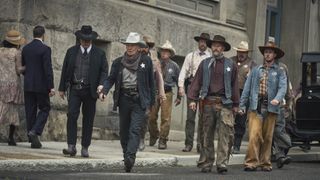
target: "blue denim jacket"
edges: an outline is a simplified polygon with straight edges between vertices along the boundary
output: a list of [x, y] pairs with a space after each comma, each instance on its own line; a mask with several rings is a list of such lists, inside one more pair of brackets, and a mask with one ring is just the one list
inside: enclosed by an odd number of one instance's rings
[[[280, 108], [280, 104], [275, 106], [270, 103], [274, 98], [280, 102], [282, 101], [286, 93], [287, 89], [287, 77], [284, 69], [275, 63], [269, 68], [268, 75], [268, 83], [267, 87], [268, 99], [268, 112], [271, 112], [279, 114]], [[260, 79], [261, 79], [263, 75], [263, 70], [264, 68], [261, 64], [253, 69], [246, 81], [242, 95], [240, 101], [240, 109], [245, 110], [246, 110], [246, 106], [248, 102], [249, 111], [250, 110], [254, 111], [257, 109], [259, 89], [260, 87]]]

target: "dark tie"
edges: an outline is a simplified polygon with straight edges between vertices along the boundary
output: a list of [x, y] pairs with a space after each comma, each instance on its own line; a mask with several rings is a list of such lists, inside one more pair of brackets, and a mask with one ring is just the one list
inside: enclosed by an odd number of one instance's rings
[[205, 55], [205, 52], [199, 52], [199, 54], [200, 56]]
[[84, 52], [83, 55], [86, 56], [88, 55], [87, 48], [84, 48]]

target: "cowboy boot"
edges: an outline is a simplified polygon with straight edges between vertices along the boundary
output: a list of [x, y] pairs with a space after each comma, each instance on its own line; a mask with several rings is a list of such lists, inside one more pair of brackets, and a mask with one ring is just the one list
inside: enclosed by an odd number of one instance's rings
[[87, 158], [89, 157], [88, 148], [89, 147], [84, 147], [82, 146], [81, 152], [81, 156]]
[[163, 149], [167, 149], [167, 141], [165, 139], [161, 139], [161, 137], [159, 140], [158, 149], [165, 150]]
[[76, 146], [74, 145], [70, 145], [69, 143], [68, 148], [69, 149], [63, 149], [63, 154], [66, 155], [75, 156], [77, 152], [76, 150]]

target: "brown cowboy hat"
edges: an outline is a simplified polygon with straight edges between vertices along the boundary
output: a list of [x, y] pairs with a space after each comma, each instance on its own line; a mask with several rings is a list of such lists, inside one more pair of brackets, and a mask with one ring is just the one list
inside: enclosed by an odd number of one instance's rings
[[211, 46], [213, 42], [217, 42], [223, 44], [224, 48], [225, 47], [224, 51], [229, 51], [231, 47], [231, 46], [227, 41], [226, 43], [225, 37], [224, 37], [220, 35], [215, 35], [212, 40], [208, 40], [207, 42], [207, 46], [210, 47], [211, 47]]
[[283, 54], [285, 54], [283, 50], [282, 50], [276, 46], [275, 42], [269, 41], [268, 41], [265, 46], [259, 46], [259, 49], [262, 54], [264, 54], [264, 51], [267, 49], [271, 49], [275, 51], [273, 52], [275, 52], [277, 56], [276, 55], [276, 59], [279, 59], [285, 55]]
[[6, 35], [5, 40], [14, 45], [21, 45], [25, 44], [25, 38], [22, 37], [20, 32], [16, 30], [11, 30], [7, 32]]
[[196, 42], [197, 40], [197, 42], [201, 39], [205, 40], [207, 40], [205, 41], [210, 40], [210, 35], [207, 33], [201, 33], [200, 36], [195, 36], [194, 38]]
[[93, 40], [97, 38], [98, 37], [98, 33], [92, 30], [92, 27], [89, 25], [83, 25], [81, 28], [81, 30], [76, 31], [75, 34], [77, 38], [84, 40]]

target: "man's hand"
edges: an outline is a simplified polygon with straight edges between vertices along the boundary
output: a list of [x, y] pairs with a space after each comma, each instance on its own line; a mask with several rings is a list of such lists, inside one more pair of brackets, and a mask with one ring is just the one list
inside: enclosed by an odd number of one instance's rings
[[245, 111], [242, 109], [241, 108], [238, 112], [238, 114], [242, 115], [241, 116], [245, 114]]
[[99, 96], [99, 100], [103, 102], [106, 96], [102, 93], [100, 93]]
[[175, 106], [178, 106], [181, 102], [181, 98], [177, 98], [174, 103], [175, 103]]
[[279, 104], [280, 102], [278, 100], [274, 99], [271, 101], [271, 104], [275, 106]]
[[97, 88], [97, 93], [100, 94], [101, 93], [103, 89], [103, 85], [99, 85]]
[[65, 93], [66, 92], [60, 91], [59, 91], [59, 95], [64, 101]]
[[194, 111], [196, 111], [197, 107], [197, 106], [196, 102], [192, 102], [189, 104], [189, 108]]
[[239, 114], [239, 107], [233, 107], [232, 110], [233, 110], [233, 114], [236, 115], [238, 112]]
[[183, 87], [179, 87], [178, 91], [178, 95], [182, 97], [185, 95], [185, 92]]
[[49, 93], [49, 97], [51, 97], [55, 95], [55, 90], [53, 89], [51, 89]]

